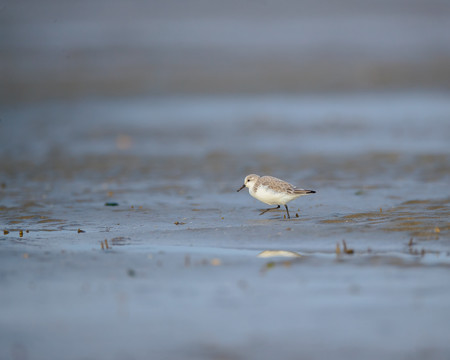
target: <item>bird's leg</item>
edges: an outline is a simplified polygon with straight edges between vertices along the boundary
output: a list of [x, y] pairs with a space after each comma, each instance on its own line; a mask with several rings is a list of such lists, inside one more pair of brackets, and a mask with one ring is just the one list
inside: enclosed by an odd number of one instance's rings
[[280, 208], [280, 205], [279, 205], [275, 208], [271, 208], [263, 210], [259, 215], [261, 215], [269, 211], [276, 210]]
[[288, 207], [285, 203], [284, 207], [285, 206], [287, 212], [287, 216], [289, 220], [290, 219], [290, 215], [289, 212]]

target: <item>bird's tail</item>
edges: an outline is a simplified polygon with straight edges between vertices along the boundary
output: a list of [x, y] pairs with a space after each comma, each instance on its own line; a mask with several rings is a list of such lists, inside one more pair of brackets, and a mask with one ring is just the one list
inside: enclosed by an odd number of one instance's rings
[[295, 194], [303, 195], [316, 193], [316, 191], [312, 190], [296, 189], [294, 191]]

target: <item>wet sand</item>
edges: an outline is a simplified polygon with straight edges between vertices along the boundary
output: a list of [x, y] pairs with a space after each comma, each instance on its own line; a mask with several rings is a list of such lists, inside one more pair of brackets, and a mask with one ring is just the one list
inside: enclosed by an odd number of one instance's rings
[[[450, 102], [446, 93], [408, 93], [218, 97], [129, 98], [118, 101], [103, 100], [43, 103], [4, 108], [1, 121], [0, 258], [0, 359], [173, 359], [219, 359], [324, 358], [447, 359], [450, 353], [448, 338], [450, 318], [450, 199], [448, 189], [450, 178]], [[318, 193], [289, 203], [293, 219], [285, 220], [281, 211], [258, 215], [265, 205], [250, 197], [246, 191], [236, 192], [246, 175], [252, 172], [277, 176]], [[266, 250], [292, 252], [296, 257], [259, 257]]]
[[[0, 5], [0, 265], [0, 360], [164, 359], [450, 359], [450, 303], [450, 48], [448, 44], [450, 3], [439, 0], [382, 0], [374, 2], [338, 1], [227, 2], [211, 1], [71, 1], [42, 0], [34, 2], [7, 1]], [[285, 219], [283, 210], [258, 215], [266, 206], [239, 189], [248, 173], [273, 175], [318, 193], [290, 202], [291, 220]]]

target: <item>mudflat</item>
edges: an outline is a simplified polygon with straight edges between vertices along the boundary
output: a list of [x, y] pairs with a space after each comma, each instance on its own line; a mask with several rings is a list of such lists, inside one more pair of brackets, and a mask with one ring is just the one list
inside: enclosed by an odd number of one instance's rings
[[[395, 94], [183, 97], [148, 98], [43, 103], [5, 107], [1, 124], [0, 255], [0, 357], [7, 359], [120, 359], [163, 358], [209, 359], [332, 358], [445, 359], [450, 353], [448, 338], [450, 319], [450, 201], [448, 186], [450, 179], [450, 102], [446, 93], [399, 93]], [[246, 189], [237, 193], [246, 174], [254, 173], [276, 176], [318, 193], [290, 202], [291, 220], [284, 219], [284, 210], [258, 215], [266, 206], [249, 196]]]

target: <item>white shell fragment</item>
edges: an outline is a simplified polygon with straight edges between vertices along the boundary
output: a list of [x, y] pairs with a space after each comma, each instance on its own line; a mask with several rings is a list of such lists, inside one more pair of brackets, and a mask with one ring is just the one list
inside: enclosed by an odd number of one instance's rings
[[264, 250], [257, 255], [257, 257], [263, 258], [276, 257], [302, 257], [302, 255], [298, 253], [292, 251], [280, 250]]

